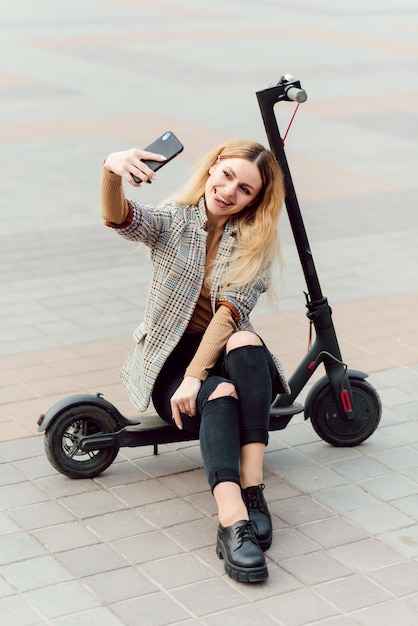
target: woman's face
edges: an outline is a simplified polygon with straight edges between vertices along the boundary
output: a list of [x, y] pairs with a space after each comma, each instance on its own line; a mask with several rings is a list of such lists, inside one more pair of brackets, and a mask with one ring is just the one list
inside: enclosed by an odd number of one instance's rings
[[255, 200], [262, 187], [261, 175], [256, 164], [243, 158], [233, 158], [229, 159], [220, 159], [209, 169], [209, 175], [205, 187], [205, 198], [208, 218], [220, 225], [225, 224], [231, 216], [238, 214]]

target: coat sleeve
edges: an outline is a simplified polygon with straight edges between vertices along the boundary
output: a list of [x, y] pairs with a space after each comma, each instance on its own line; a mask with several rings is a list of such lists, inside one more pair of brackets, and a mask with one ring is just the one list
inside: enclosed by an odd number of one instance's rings
[[134, 200], [129, 200], [129, 212], [128, 217], [125, 222], [117, 227], [117, 232], [124, 238], [129, 240], [143, 243], [152, 249], [156, 245], [162, 233], [169, 231], [173, 221], [174, 214], [177, 208], [173, 202], [160, 207], [156, 207], [151, 205], [144, 205]]
[[249, 316], [251, 312], [254, 308], [260, 296], [268, 290], [271, 280], [271, 272], [269, 267], [254, 280], [250, 283], [240, 288], [230, 288], [221, 293], [219, 300], [228, 304], [231, 309], [236, 311], [236, 321], [239, 328], [245, 327], [248, 322]]

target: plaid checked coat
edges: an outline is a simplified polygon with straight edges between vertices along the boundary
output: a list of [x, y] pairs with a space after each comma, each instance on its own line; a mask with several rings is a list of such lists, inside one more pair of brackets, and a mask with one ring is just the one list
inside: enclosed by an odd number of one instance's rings
[[[182, 206], [175, 202], [171, 202], [161, 207], [145, 206], [131, 200], [133, 219], [128, 227], [117, 229], [121, 236], [130, 240], [142, 242], [150, 248], [153, 268], [153, 274], [148, 297], [144, 320], [134, 332], [134, 344], [121, 370], [122, 381], [133, 403], [139, 411], [145, 411], [149, 404], [154, 383], [164, 363], [183, 335], [193, 314], [201, 289], [205, 272], [206, 242], [207, 234], [205, 229], [207, 218], [203, 197], [197, 206]], [[212, 277], [211, 302], [213, 313], [218, 308], [220, 299], [229, 302], [239, 314], [238, 330], [254, 330], [249, 320], [249, 315], [261, 294], [267, 290], [270, 278], [269, 272], [242, 288], [228, 290], [220, 294], [219, 281], [227, 266], [235, 241], [237, 226], [235, 219], [226, 224], [218, 250]], [[273, 355], [285, 393], [290, 391], [279, 359]]]

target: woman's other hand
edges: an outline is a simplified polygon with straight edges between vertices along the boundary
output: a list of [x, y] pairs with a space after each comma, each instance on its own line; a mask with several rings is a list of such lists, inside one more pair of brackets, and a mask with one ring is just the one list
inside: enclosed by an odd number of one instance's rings
[[130, 150], [115, 152], [108, 155], [104, 162], [104, 167], [109, 171], [120, 176], [130, 184], [135, 187], [139, 187], [140, 183], [135, 182], [132, 175], [136, 176], [143, 182], [150, 182], [155, 178], [155, 174], [152, 169], [147, 166], [143, 161], [143, 159], [159, 161], [159, 162], [167, 160], [163, 155], [141, 150], [135, 148]]
[[201, 386], [201, 380], [197, 378], [189, 376], [186, 376], [171, 398], [170, 402], [172, 411], [172, 418], [178, 428], [182, 430], [183, 426], [181, 416], [181, 412], [193, 418], [196, 414], [196, 399]]

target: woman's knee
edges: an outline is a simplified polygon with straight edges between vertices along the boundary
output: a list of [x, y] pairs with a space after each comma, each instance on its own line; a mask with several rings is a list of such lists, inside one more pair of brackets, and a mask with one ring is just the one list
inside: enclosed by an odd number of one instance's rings
[[226, 351], [228, 352], [236, 348], [252, 345], [260, 346], [263, 345], [261, 340], [255, 332], [245, 330], [243, 331], [238, 331], [234, 332], [228, 340], [226, 347]]
[[234, 384], [230, 382], [224, 381], [226, 382], [219, 383], [208, 398], [208, 401], [214, 400], [218, 398], [225, 397], [232, 397], [238, 400], [238, 396], [236, 388]]

